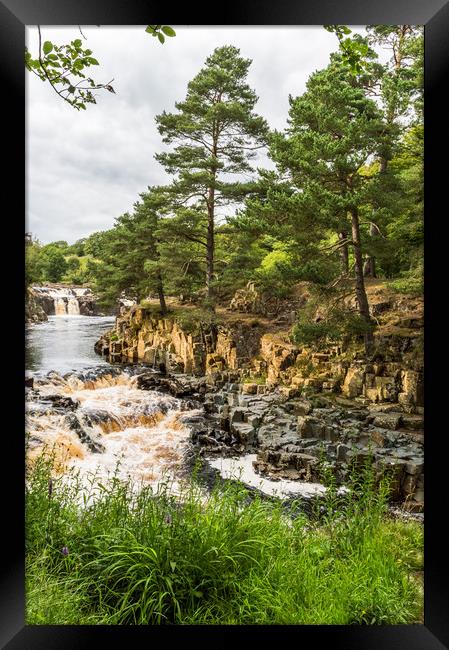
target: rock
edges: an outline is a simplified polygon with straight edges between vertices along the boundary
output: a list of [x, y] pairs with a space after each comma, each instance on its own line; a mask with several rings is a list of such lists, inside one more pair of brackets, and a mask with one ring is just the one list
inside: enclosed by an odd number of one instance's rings
[[414, 430], [422, 430], [424, 426], [424, 416], [416, 414], [415, 415], [409, 414], [403, 414], [402, 417], [402, 424], [404, 428]]
[[311, 401], [304, 399], [302, 400], [293, 402], [293, 407], [292, 412], [296, 415], [302, 415], [300, 416], [308, 415], [312, 412], [313, 408]]
[[312, 437], [319, 438], [323, 437], [324, 433], [324, 423], [317, 418], [310, 416], [298, 416], [297, 423], [297, 429], [298, 433], [301, 438], [308, 438]]
[[245, 383], [243, 384], [242, 385], [242, 393], [246, 394], [250, 394], [254, 395], [257, 394], [257, 388], [258, 388], [257, 384], [253, 383]]
[[378, 413], [374, 418], [372, 424], [377, 427], [393, 430], [397, 430], [399, 427], [402, 420], [402, 415], [394, 413]]
[[362, 394], [363, 387], [364, 381], [364, 373], [362, 369], [355, 367], [349, 368], [344, 381], [342, 388], [342, 394], [347, 397], [352, 398]]
[[254, 429], [251, 425], [244, 423], [233, 423], [230, 428], [232, 433], [236, 436], [237, 442], [243, 445], [247, 449], [253, 447], [257, 441], [256, 433]]
[[405, 468], [406, 472], [410, 475], [416, 476], [422, 473], [424, 468], [424, 462], [422, 459], [418, 458], [414, 458], [406, 464]]
[[64, 424], [68, 426], [69, 429], [75, 432], [83, 444], [86, 444], [93, 453], [101, 453], [105, 451], [104, 446], [100, 443], [94, 440], [85, 430], [81, 425], [76, 414], [70, 413], [64, 417]]

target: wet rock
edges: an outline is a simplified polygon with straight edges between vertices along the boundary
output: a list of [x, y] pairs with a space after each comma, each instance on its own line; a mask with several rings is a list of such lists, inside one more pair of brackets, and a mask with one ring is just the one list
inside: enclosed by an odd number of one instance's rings
[[59, 395], [45, 395], [45, 401], [50, 401], [55, 408], [60, 408], [66, 410], [72, 410], [70, 411], [76, 410], [79, 406], [79, 400], [73, 400], [72, 398]]
[[75, 432], [83, 444], [86, 444], [93, 453], [101, 453], [105, 451], [105, 447], [100, 443], [94, 440], [85, 430], [80, 423], [76, 414], [70, 413], [65, 416], [64, 420], [64, 424], [71, 430]]
[[297, 429], [298, 433], [301, 438], [305, 438], [312, 437], [319, 438], [323, 437], [325, 424], [317, 418], [312, 416], [298, 416], [297, 423]]

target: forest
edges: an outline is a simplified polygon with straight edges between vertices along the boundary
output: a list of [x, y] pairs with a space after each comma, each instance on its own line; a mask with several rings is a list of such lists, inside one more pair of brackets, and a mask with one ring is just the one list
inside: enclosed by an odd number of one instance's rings
[[[325, 320], [314, 324], [299, 321], [294, 331], [297, 340], [319, 339], [333, 331], [336, 321], [365, 340], [366, 349], [371, 348], [374, 324], [371, 318], [365, 287], [366, 278], [383, 278], [395, 291], [418, 295], [423, 291], [423, 30], [411, 25], [386, 26], [368, 26], [365, 38], [345, 27], [332, 27], [340, 41], [340, 49], [331, 55], [327, 68], [311, 73], [302, 96], [290, 96], [287, 128], [281, 132], [273, 129], [256, 111], [257, 91], [246, 83], [251, 62], [233, 45], [216, 48], [175, 105], [175, 112], [163, 112], [155, 117], [163, 148], [154, 157], [173, 180], [164, 186], [150, 186], [137, 197], [132, 210], [117, 217], [112, 228], [94, 233], [70, 245], [62, 240], [45, 245], [29, 236], [26, 247], [26, 284], [45, 282], [88, 283], [106, 305], [112, 305], [121, 295], [139, 302], [148, 297], [158, 297], [162, 315], [167, 311], [166, 296], [176, 296], [212, 313], [216, 305], [227, 303], [236, 290], [253, 280], [258, 288], [283, 299], [300, 280], [313, 283], [319, 300], [330, 301], [333, 306]], [[349, 313], [342, 299], [353, 293], [357, 303], [357, 311]], [[256, 166], [260, 153], [268, 155], [269, 167]]]

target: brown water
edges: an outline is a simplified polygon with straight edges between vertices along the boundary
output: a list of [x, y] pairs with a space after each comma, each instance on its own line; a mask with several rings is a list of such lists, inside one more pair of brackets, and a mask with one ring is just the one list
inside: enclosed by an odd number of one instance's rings
[[162, 480], [176, 481], [179, 477], [190, 433], [180, 420], [182, 413], [180, 400], [154, 391], [141, 390], [137, 386], [137, 367], [114, 367], [95, 354], [93, 344], [105, 330], [111, 328], [114, 318], [54, 316], [48, 322], [30, 327], [27, 333], [27, 370], [34, 378], [34, 390], [28, 392], [26, 400], [26, 430], [29, 435], [28, 458], [30, 462], [44, 451], [53, 454], [57, 472], [66, 474], [70, 467], [79, 470], [81, 476], [89, 477], [94, 471], [99, 479], [105, 480], [112, 475], [157, 486]]

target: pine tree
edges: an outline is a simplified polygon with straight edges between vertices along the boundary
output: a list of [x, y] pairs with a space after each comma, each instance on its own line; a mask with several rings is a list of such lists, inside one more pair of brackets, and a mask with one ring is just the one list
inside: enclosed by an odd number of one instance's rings
[[[381, 112], [374, 102], [366, 97], [356, 79], [335, 59], [325, 70], [312, 74], [307, 84], [307, 91], [297, 99], [290, 98], [289, 125], [285, 134], [276, 133], [272, 138], [271, 154], [281, 173], [285, 174], [297, 190], [295, 199], [300, 220], [303, 213], [306, 220], [305, 226], [322, 232], [325, 227], [334, 229], [341, 239], [336, 249], [348, 244], [352, 247], [355, 270], [355, 289], [360, 315], [367, 325], [365, 338], [366, 350], [370, 349], [372, 342], [371, 322], [363, 275], [363, 256], [360, 229], [360, 209], [368, 203], [376, 177], [365, 174], [366, 165], [378, 156], [388, 134]], [[309, 219], [312, 212], [315, 217], [315, 224]]]
[[[252, 112], [258, 98], [246, 81], [251, 60], [242, 58], [239, 49], [233, 46], [224, 46], [216, 49], [207, 59], [204, 67], [189, 83], [185, 101], [175, 103], [177, 113], [164, 112], [156, 118], [157, 125], [165, 143], [176, 145], [173, 151], [156, 154], [156, 158], [170, 174], [177, 174], [171, 190], [175, 208], [189, 209], [196, 222], [196, 237], [205, 253], [205, 281], [208, 299], [212, 299], [213, 289], [215, 252], [215, 228], [221, 207], [241, 201], [251, 185], [242, 181], [242, 175], [252, 172], [250, 161], [263, 145], [268, 128], [264, 119]], [[189, 216], [188, 210], [182, 214], [185, 219]]]
[[153, 292], [158, 295], [161, 311], [164, 315], [167, 310], [164, 291], [162, 269], [158, 247], [159, 241], [157, 235], [160, 222], [164, 215], [163, 194], [159, 189], [154, 187], [139, 195], [141, 200], [136, 202], [132, 214], [126, 213], [117, 219], [114, 228], [103, 233], [97, 242], [96, 255], [103, 263], [97, 272], [97, 288], [106, 301], [113, 302], [122, 291], [134, 297], [139, 301]]

